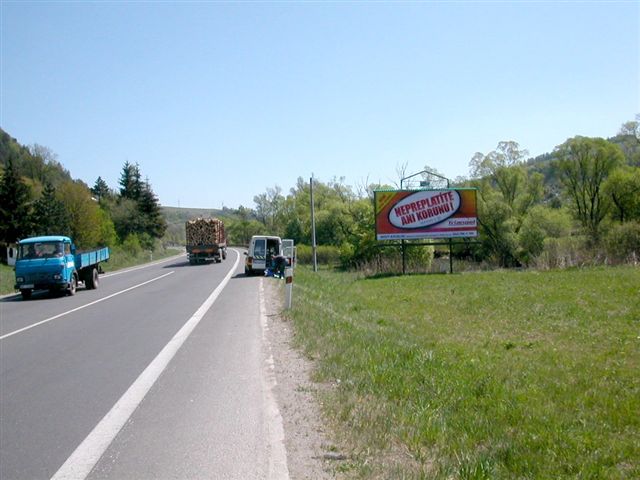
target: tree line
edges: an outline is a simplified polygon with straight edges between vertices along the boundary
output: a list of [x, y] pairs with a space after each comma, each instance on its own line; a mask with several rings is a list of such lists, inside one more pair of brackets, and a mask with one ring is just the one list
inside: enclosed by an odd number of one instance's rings
[[72, 237], [79, 248], [88, 248], [98, 246], [126, 246], [133, 250], [153, 249], [166, 230], [166, 222], [161, 213], [161, 207], [148, 179], [142, 180], [139, 166], [125, 162], [121, 172], [118, 191], [111, 190], [100, 176], [91, 188], [81, 181], [73, 179], [57, 160], [55, 154], [45, 147], [37, 145], [30, 147], [21, 146], [5, 132], [0, 130], [0, 244], [9, 245], [29, 236], [52, 235], [66, 235]]
[[[495, 150], [485, 153], [478, 152], [469, 160], [469, 177], [457, 178], [451, 185], [455, 187], [476, 187], [478, 202], [479, 237], [477, 242], [457, 242], [453, 252], [456, 258], [503, 267], [572, 265], [595, 261], [623, 261], [640, 253], [640, 118], [626, 122], [615, 137], [608, 139], [576, 136], [559, 145], [550, 153], [534, 159], [516, 141], [500, 141]], [[398, 257], [399, 250], [384, 248], [389, 242], [376, 242], [373, 197], [374, 189], [399, 187], [399, 182], [394, 185], [367, 183], [354, 187], [345, 184], [342, 178], [326, 182], [314, 181], [314, 193], [317, 243], [333, 261], [352, 267], [381, 262], [385, 258]], [[252, 234], [273, 234], [294, 239], [306, 253], [311, 242], [310, 188], [308, 180], [299, 179], [286, 195], [277, 185], [254, 197], [254, 208], [243, 207], [227, 213], [230, 234], [239, 243], [246, 243]], [[434, 255], [448, 255], [447, 249], [422, 246], [408, 249], [409, 254], [416, 263], [428, 263]], [[431, 185], [443, 175], [427, 165], [424, 169], [437, 175], [424, 174], [424, 180]], [[396, 168], [399, 178], [408, 173], [405, 165]]]

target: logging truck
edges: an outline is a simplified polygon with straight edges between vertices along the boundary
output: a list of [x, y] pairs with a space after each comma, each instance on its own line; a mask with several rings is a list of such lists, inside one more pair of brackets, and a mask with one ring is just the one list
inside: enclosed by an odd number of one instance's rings
[[193, 265], [211, 261], [221, 263], [226, 257], [226, 236], [223, 222], [219, 219], [215, 218], [196, 218], [187, 221], [185, 226], [186, 232], [186, 247], [189, 263]]

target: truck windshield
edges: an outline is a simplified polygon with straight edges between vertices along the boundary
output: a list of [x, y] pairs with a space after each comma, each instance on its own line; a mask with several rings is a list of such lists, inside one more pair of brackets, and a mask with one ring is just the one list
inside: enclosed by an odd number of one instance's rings
[[18, 259], [31, 259], [44, 258], [61, 257], [63, 254], [63, 242], [38, 242], [34, 243], [23, 244], [19, 246]]

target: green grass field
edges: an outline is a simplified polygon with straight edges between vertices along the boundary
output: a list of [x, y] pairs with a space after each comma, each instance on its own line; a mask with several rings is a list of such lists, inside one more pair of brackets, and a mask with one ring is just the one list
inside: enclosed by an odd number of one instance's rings
[[501, 272], [373, 278], [347, 273], [325, 272], [314, 273], [301, 267], [296, 272], [293, 309], [289, 314], [296, 327], [296, 341], [317, 364], [316, 380], [327, 385], [322, 398], [325, 412], [350, 460], [339, 467], [350, 478], [521, 479], [597, 478], [612, 479], [640, 478], [640, 269], [631, 267], [540, 272]]

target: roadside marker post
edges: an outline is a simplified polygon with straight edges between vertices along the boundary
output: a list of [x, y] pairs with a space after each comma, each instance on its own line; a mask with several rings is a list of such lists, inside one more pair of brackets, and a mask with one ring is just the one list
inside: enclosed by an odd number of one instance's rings
[[287, 309], [290, 309], [292, 304], [292, 297], [293, 275], [293, 270], [290, 266], [285, 269], [285, 305]]

